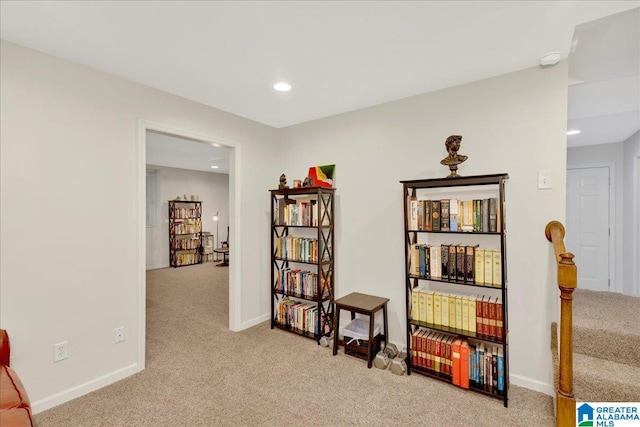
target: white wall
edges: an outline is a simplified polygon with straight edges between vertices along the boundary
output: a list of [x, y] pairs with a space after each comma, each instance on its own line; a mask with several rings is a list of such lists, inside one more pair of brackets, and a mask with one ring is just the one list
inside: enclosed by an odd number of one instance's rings
[[[144, 157], [140, 121], [155, 123], [210, 140], [234, 144], [232, 163], [239, 158], [235, 172], [230, 176], [231, 184], [239, 187], [240, 200], [230, 193], [231, 236], [236, 264], [230, 268], [230, 280], [238, 283], [239, 295], [231, 295], [231, 305], [243, 300], [241, 313], [230, 324], [238, 330], [264, 318], [268, 306], [269, 236], [268, 216], [270, 177], [275, 185], [281, 172], [273, 147], [276, 134], [272, 128], [132, 82], [4, 41], [1, 45], [0, 164], [0, 219], [1, 251], [0, 324], [9, 331], [12, 341], [13, 364], [25, 384], [37, 412], [139, 371], [139, 329], [144, 327], [144, 315], [138, 308], [145, 303], [138, 284], [144, 280], [144, 220], [137, 206], [144, 206]], [[52, 345], [68, 339], [70, 359], [53, 364]], [[126, 327], [126, 342], [114, 346], [114, 327]]]
[[203, 231], [208, 231], [214, 235], [214, 244], [215, 246], [216, 222], [212, 219], [218, 211], [219, 221], [218, 227], [219, 231], [218, 242], [225, 241], [227, 237], [227, 227], [229, 223], [229, 176], [224, 174], [148, 165], [146, 169], [152, 169], [156, 171], [156, 190], [155, 223], [153, 227], [146, 227], [146, 269], [169, 267], [168, 201], [180, 196], [197, 194], [202, 202], [202, 219]]
[[[623, 237], [624, 233], [623, 220], [623, 206], [624, 194], [623, 171], [624, 167], [623, 156], [623, 143], [610, 143], [587, 146], [567, 148], [567, 167], [600, 165], [613, 162], [615, 170], [615, 176], [611, 177], [614, 184], [611, 188], [614, 193], [614, 199], [615, 201], [613, 223], [614, 231], [613, 253], [610, 254], [614, 261], [614, 270], [611, 275], [612, 280], [610, 290], [614, 292], [623, 292], [623, 257], [619, 254], [623, 254]], [[580, 260], [576, 259], [576, 264], [580, 269]], [[571, 252], [571, 247], [567, 249]]]
[[[512, 383], [552, 394], [552, 366], [550, 350], [550, 323], [557, 320], [558, 293], [556, 283], [556, 269], [552, 246], [545, 238], [544, 229], [550, 220], [565, 221], [567, 86], [567, 64], [563, 61], [558, 66], [546, 69], [534, 68], [336, 116], [284, 129], [281, 134], [288, 154], [282, 160], [288, 180], [305, 176], [308, 166], [336, 163], [336, 297], [356, 291], [389, 297], [390, 341], [404, 345], [406, 341], [404, 269], [403, 204], [401, 180], [444, 177], [449, 171], [438, 162], [447, 155], [443, 141], [451, 134], [463, 135], [460, 153], [470, 157], [457, 171], [464, 176], [507, 172], [510, 177], [506, 187], [508, 233], [507, 238], [509, 291], [510, 369]], [[537, 190], [537, 170], [553, 173], [553, 190]]]
[[639, 284], [633, 284], [638, 280], [638, 276], [640, 253], [640, 226], [639, 222], [640, 212], [640, 130], [625, 141], [623, 145], [623, 164], [624, 169], [623, 173], [624, 177], [623, 194], [623, 221], [622, 225], [623, 235], [623, 279], [624, 287], [623, 292], [628, 295], [633, 295], [640, 296], [640, 288], [633, 288]]

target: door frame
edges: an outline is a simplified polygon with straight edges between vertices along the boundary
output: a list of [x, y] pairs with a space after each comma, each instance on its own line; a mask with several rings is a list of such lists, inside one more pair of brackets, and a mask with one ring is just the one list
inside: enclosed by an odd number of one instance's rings
[[135, 214], [137, 220], [136, 233], [136, 249], [137, 257], [136, 261], [138, 294], [138, 364], [137, 368], [139, 372], [145, 368], [146, 360], [146, 229], [145, 206], [146, 192], [145, 188], [146, 172], [146, 132], [150, 131], [168, 134], [208, 144], [223, 146], [231, 149], [230, 158], [229, 185], [229, 244], [233, 251], [234, 262], [229, 265], [229, 330], [238, 331], [242, 330], [241, 315], [241, 244], [241, 229], [240, 225], [241, 205], [240, 188], [241, 166], [241, 146], [236, 142], [209, 135], [204, 135], [142, 119], [137, 124], [136, 152], [137, 166], [136, 199], [137, 199]]
[[[636, 154], [635, 159], [634, 157], [633, 190], [632, 205], [634, 214], [632, 219], [633, 223], [633, 259], [640, 260], [640, 154]], [[640, 263], [634, 262], [633, 265], [634, 295], [640, 297]]]
[[[608, 241], [609, 245], [609, 292], [623, 292], [616, 280], [616, 257], [615, 248], [616, 236], [618, 232], [616, 226], [616, 206], [615, 187], [616, 179], [614, 162], [603, 162], [601, 163], [592, 163], [567, 165], [567, 171], [577, 169], [608, 168], [609, 172], [609, 237]], [[577, 265], [580, 269], [579, 259]], [[567, 205], [567, 210], [570, 208]], [[580, 284], [578, 282], [578, 289]]]

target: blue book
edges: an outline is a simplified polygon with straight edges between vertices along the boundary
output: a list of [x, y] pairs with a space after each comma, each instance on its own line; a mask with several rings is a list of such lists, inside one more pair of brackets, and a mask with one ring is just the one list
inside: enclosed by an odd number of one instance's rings
[[497, 387], [499, 392], [503, 392], [504, 390], [504, 359], [503, 352], [502, 348], [498, 348], [497, 359], [497, 368], [498, 378]]

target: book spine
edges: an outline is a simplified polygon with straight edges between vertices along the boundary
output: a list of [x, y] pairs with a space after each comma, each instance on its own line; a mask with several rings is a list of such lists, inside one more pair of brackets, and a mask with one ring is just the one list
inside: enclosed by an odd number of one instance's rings
[[441, 319], [440, 323], [441, 325], [446, 327], [450, 326], [449, 323], [449, 295], [446, 293], [442, 293], [441, 296]]
[[504, 391], [504, 357], [502, 348], [498, 346], [497, 355], [497, 368], [498, 380], [497, 387], [498, 395], [503, 395]]
[[448, 280], [449, 278], [449, 266], [448, 268], [449, 260], [449, 245], [445, 243], [441, 245], [441, 279], [444, 280]]
[[431, 203], [432, 225], [432, 231], [439, 231], [441, 230], [440, 209], [440, 200], [432, 200]]
[[470, 359], [469, 346], [466, 340], [462, 340], [460, 344], [460, 365], [459, 367], [460, 387], [467, 389], [469, 388], [470, 367], [469, 364]]
[[484, 262], [485, 250], [480, 248], [476, 248], [474, 256], [475, 261], [475, 265], [474, 278], [476, 284], [484, 284]]
[[443, 231], [450, 231], [450, 221], [449, 223], [450, 217], [449, 212], [450, 204], [450, 200], [446, 199], [440, 200], [440, 207], [441, 211], [440, 216], [441, 223], [440, 230]]
[[433, 291], [426, 291], [426, 322], [430, 324], [434, 324], [434, 295]]
[[461, 245], [457, 245], [456, 248], [457, 257], [456, 258], [456, 280], [459, 282], [465, 282], [466, 269], [465, 262], [466, 255], [465, 250], [465, 246]]
[[492, 262], [493, 266], [492, 277], [492, 281], [493, 287], [498, 287], [498, 288], [502, 287], [502, 265], [501, 250], [492, 250]]

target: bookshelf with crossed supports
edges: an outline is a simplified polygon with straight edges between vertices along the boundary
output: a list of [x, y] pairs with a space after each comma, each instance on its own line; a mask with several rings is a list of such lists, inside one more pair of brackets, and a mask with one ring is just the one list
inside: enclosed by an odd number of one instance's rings
[[507, 408], [509, 387], [508, 312], [505, 201], [505, 184], [508, 179], [507, 173], [453, 178], [422, 179], [402, 181], [404, 198], [405, 274], [407, 337], [407, 374], [417, 373], [502, 400]]
[[169, 239], [169, 258], [171, 267], [180, 267], [202, 263], [202, 202], [198, 201], [176, 200], [168, 200]]
[[278, 328], [318, 341], [323, 336], [331, 335], [333, 324], [334, 276], [334, 188], [313, 187], [309, 188], [283, 189], [270, 190], [271, 196], [271, 291], [271, 329]]

